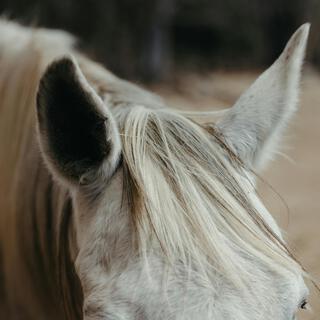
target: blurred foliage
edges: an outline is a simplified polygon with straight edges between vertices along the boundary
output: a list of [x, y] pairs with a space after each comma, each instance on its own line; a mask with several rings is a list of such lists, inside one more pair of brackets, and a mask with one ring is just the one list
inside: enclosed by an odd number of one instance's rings
[[312, 34], [310, 44], [310, 60], [320, 66], [320, 0], [314, 0], [201, 0], [6, 0], [0, 0], [0, 11], [11, 18], [17, 19], [23, 23], [65, 29], [75, 34], [82, 42], [86, 51], [108, 66], [112, 71], [129, 78], [137, 77], [146, 80], [158, 79], [170, 74], [175, 67], [184, 68], [188, 67], [205, 68], [255, 68], [267, 65], [279, 54], [291, 34], [298, 26], [306, 21], [312, 22]]

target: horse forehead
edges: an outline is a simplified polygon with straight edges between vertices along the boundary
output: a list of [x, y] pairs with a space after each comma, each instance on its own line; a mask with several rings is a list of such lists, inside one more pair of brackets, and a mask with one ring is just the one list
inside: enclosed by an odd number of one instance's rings
[[[191, 283], [190, 289], [195, 291], [182, 299], [194, 309], [204, 301], [208, 301], [218, 309], [216, 310], [210, 309], [206, 314], [199, 311], [191, 317], [184, 317], [180, 319], [237, 319], [254, 320], [258, 318], [262, 303], [264, 309], [273, 308], [272, 312], [263, 311], [264, 320], [270, 320], [276, 317], [280, 320], [287, 320], [288, 316], [293, 314], [301, 298], [306, 290], [302, 278], [291, 273], [277, 274], [260, 264], [256, 259], [243, 256], [240, 252], [236, 252], [247, 269], [249, 274], [252, 278], [252, 290], [259, 299], [260, 303], [247, 299], [240, 292], [217, 277], [212, 283], [216, 286], [213, 290], [204, 289], [195, 282]], [[147, 277], [141, 277], [142, 264], [138, 264], [133, 260], [128, 262], [126, 270], [115, 268], [122, 263], [115, 253], [115, 260], [110, 261], [114, 274], [96, 273], [99, 277], [94, 280], [99, 284], [102, 277], [108, 283], [101, 292], [97, 293], [95, 300], [104, 301], [107, 296], [110, 306], [119, 304], [123, 305], [128, 301], [132, 301], [134, 291], [136, 305], [141, 306], [141, 310], [147, 310], [147, 315], [152, 314], [161, 305], [164, 314], [168, 312], [166, 303], [161, 294], [157, 291], [161, 286], [161, 280], [163, 276], [164, 265], [156, 259], [148, 261], [152, 277], [158, 276], [160, 281], [157, 285], [157, 280], [153, 279], [152, 286], [146, 281], [141, 280]], [[99, 205], [98, 211], [105, 216], [109, 216], [108, 223], [112, 224], [112, 234], [122, 234], [123, 244], [130, 235], [130, 229], [126, 230], [125, 236], [123, 226], [127, 224], [129, 210], [117, 216], [121, 203], [123, 188], [123, 171], [119, 170], [113, 177], [108, 186], [105, 195]], [[169, 301], [174, 304], [178, 304], [174, 308], [180, 309], [179, 304], [182, 300], [181, 293], [181, 279], [186, 279], [177, 273], [172, 277]], [[261, 210], [261, 214], [265, 220], [276, 233], [280, 234], [280, 230], [269, 212]], [[100, 241], [108, 242], [107, 238], [100, 238]], [[121, 250], [131, 250], [123, 245]], [[216, 315], [209, 318], [208, 313]], [[121, 256], [127, 256], [123, 251]], [[216, 292], [215, 296], [211, 292]]]
[[[143, 273], [143, 262], [129, 261], [127, 270], [115, 267], [121, 265], [120, 258], [109, 262], [113, 264], [112, 269], [114, 273], [106, 274], [97, 273], [98, 277], [95, 281], [101, 284], [101, 276], [107, 284], [101, 292], [97, 293], [94, 303], [108, 299], [108, 308], [112, 312], [123, 312], [126, 308], [113, 310], [113, 305], [125, 305], [129, 300], [132, 307], [132, 301], [147, 314], [147, 318], [156, 318], [157, 310], [162, 309], [162, 314], [169, 314], [171, 306], [179, 313], [185, 312], [183, 308], [189, 309], [188, 315], [177, 319], [234, 319], [255, 320], [262, 316], [266, 320], [272, 319], [287, 320], [289, 315], [293, 315], [301, 298], [306, 294], [306, 287], [301, 276], [295, 275], [289, 272], [277, 274], [270, 270], [253, 258], [243, 257], [241, 253], [237, 252], [247, 268], [249, 274], [252, 278], [252, 290], [259, 299], [259, 303], [246, 298], [241, 292], [222, 280], [218, 277], [212, 281], [213, 289], [200, 287], [197, 280], [191, 283], [187, 296], [181, 296], [186, 278], [179, 272], [175, 273], [169, 284], [169, 295], [166, 300], [160, 292], [161, 282], [163, 276], [164, 264], [157, 258], [149, 260], [150, 274], [153, 278], [151, 284]], [[103, 206], [111, 210], [109, 214], [113, 214], [117, 203], [121, 203], [122, 183], [123, 176], [121, 172], [114, 177], [108, 189]], [[113, 224], [113, 229], [123, 232], [123, 226], [126, 222], [126, 217], [124, 213], [122, 216], [108, 221]], [[194, 310], [203, 304], [204, 300], [211, 305], [203, 310], [199, 309], [195, 314]], [[188, 307], [180, 305], [183, 300]], [[130, 235], [127, 233], [123, 240]], [[101, 241], [108, 241], [108, 239], [101, 239]], [[166, 304], [170, 301], [170, 308]], [[121, 245], [122, 251], [126, 248]]]
[[[114, 316], [122, 316], [122, 312], [137, 305], [137, 310], [144, 310], [147, 319], [158, 319], [171, 318], [174, 312], [174, 319], [181, 320], [211, 319], [250, 320], [262, 319], [267, 320], [275, 319], [286, 320], [292, 317], [298, 305], [302, 289], [304, 287], [302, 278], [297, 278], [291, 275], [283, 276], [272, 276], [255, 279], [252, 290], [257, 298], [254, 302], [240, 292], [242, 291], [234, 288], [218, 277], [213, 282], [217, 286], [213, 290], [204, 286], [199, 286], [197, 279], [188, 279], [190, 286], [186, 287], [187, 279], [183, 276], [177, 280], [178, 273], [171, 275], [170, 282], [172, 286], [165, 296], [159, 289], [162, 278], [160, 271], [163, 267], [163, 263], [156, 258], [152, 262], [152, 281], [144, 274], [142, 264], [136, 262], [119, 275], [110, 274], [108, 284], [102, 292], [96, 296], [96, 301], [104, 301], [108, 296], [108, 306], [104, 307]], [[119, 305], [124, 306], [121, 310], [115, 307]]]

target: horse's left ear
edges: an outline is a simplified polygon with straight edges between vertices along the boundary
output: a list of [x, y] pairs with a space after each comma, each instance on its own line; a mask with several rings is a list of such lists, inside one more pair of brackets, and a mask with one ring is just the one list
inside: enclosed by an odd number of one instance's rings
[[40, 146], [45, 161], [51, 171], [65, 182], [76, 184], [87, 183], [91, 181], [96, 181], [97, 177], [104, 178], [111, 174], [119, 159], [121, 147], [118, 128], [109, 109], [90, 85], [81, 71], [79, 66], [72, 57], [66, 57], [52, 63], [47, 69], [41, 79], [37, 96], [37, 109]]
[[283, 52], [273, 65], [263, 73], [239, 99], [235, 104], [217, 124], [218, 128], [225, 138], [226, 141], [247, 166], [254, 169], [261, 169], [267, 161], [276, 151], [281, 137], [290, 117], [293, 115], [297, 107], [298, 94], [301, 69], [303, 62], [310, 25], [305, 23], [293, 35], [286, 46]]

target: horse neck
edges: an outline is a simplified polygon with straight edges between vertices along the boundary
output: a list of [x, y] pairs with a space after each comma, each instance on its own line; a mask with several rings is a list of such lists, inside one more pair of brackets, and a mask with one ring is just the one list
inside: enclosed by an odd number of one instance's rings
[[[63, 296], [63, 300], [73, 310], [67, 311], [69, 315], [68, 319], [73, 319], [72, 313], [79, 314], [80, 310], [72, 311], [81, 305], [81, 290], [73, 268], [73, 258], [69, 249], [73, 243], [71, 235], [73, 234], [72, 207], [70, 197], [65, 189], [54, 182], [40, 158], [35, 141], [31, 140], [28, 149], [31, 154], [25, 154], [22, 161], [18, 167], [19, 179], [13, 188], [14, 192], [10, 195], [16, 205], [11, 207], [8, 212], [9, 216], [3, 217], [6, 222], [6, 228], [2, 244], [3, 256], [2, 260], [5, 278], [4, 290], [9, 308], [12, 307], [13, 315], [16, 310], [25, 315], [26, 319], [44, 318], [49, 319], [64, 319], [66, 313], [61, 302], [61, 295]], [[68, 294], [70, 292], [75, 296], [71, 298]]]
[[[52, 319], [63, 319], [63, 312], [59, 298], [61, 294], [61, 277], [66, 277], [64, 267], [72, 262], [69, 253], [68, 235], [72, 227], [71, 215], [72, 211], [71, 203], [67, 193], [53, 181], [43, 164], [37, 152], [33, 150], [29, 155], [25, 155], [23, 165], [19, 167], [19, 182], [13, 187], [14, 191], [10, 196], [16, 205], [10, 207], [6, 213], [10, 215], [2, 218], [7, 222], [2, 244], [3, 258], [2, 260], [5, 278], [5, 290], [8, 306], [13, 307], [12, 312], [17, 310], [29, 319], [42, 318], [51, 319], [44, 313], [48, 312], [52, 315]], [[66, 214], [69, 220], [64, 223], [65, 227], [61, 236], [60, 228], [61, 222]]]

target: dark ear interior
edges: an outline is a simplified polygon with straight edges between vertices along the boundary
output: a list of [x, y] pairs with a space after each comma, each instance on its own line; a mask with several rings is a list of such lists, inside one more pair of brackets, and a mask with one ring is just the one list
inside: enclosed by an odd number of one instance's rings
[[97, 102], [93, 94], [92, 90], [86, 82], [82, 74], [80, 74], [76, 66], [72, 60], [68, 58], [64, 58], [50, 65], [40, 81], [37, 99], [37, 106], [39, 127], [41, 138], [45, 152], [53, 164], [62, 174], [68, 178], [79, 179], [83, 173], [100, 165], [104, 159], [109, 154], [111, 146], [107, 139], [107, 128], [106, 124], [108, 120], [105, 115], [101, 113], [97, 107]]

